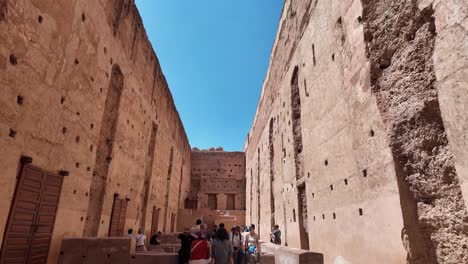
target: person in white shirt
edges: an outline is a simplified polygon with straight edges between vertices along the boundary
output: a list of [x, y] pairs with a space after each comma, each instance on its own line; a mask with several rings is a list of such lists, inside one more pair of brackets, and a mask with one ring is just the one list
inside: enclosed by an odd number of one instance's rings
[[231, 229], [230, 237], [229, 240], [231, 241], [233, 248], [233, 254], [234, 264], [241, 264], [244, 256], [245, 255], [244, 250], [244, 240], [243, 236], [240, 232], [240, 228], [241, 227], [237, 226]]
[[202, 223], [201, 219], [197, 219], [196, 221], [196, 225], [195, 226], [191, 228], [191, 233], [194, 234], [198, 233], [200, 230], [200, 226]]
[[146, 251], [146, 236], [144, 234], [143, 229], [140, 228], [138, 232], [138, 234], [135, 238], [136, 242], [136, 251]]

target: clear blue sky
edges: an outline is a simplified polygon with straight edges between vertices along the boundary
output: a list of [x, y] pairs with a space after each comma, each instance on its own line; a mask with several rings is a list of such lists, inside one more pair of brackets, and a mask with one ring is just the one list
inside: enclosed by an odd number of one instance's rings
[[267, 70], [271, 51], [276, 34], [283, 4], [281, 0], [136, 0], [147, 33], [161, 64], [192, 147], [205, 148], [222, 146], [226, 150], [242, 150], [248, 132], [252, 123], [264, 78]]

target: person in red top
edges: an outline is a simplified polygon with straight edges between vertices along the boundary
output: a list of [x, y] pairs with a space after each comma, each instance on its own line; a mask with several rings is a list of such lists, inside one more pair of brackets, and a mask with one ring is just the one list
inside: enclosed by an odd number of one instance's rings
[[189, 264], [205, 264], [210, 263], [211, 259], [211, 243], [208, 241], [206, 236], [207, 234], [206, 230], [201, 229], [197, 234], [198, 238], [192, 242], [191, 249]]

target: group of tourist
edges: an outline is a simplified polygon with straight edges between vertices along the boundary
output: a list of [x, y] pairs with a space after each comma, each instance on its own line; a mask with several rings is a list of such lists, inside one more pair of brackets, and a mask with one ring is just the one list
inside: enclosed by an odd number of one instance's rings
[[[245, 256], [247, 263], [258, 263], [259, 240], [259, 236], [255, 231], [255, 225], [246, 226], [242, 228], [238, 226], [232, 227], [229, 233], [226, 229], [224, 223], [220, 223], [219, 227], [215, 225], [211, 231], [207, 230], [207, 225], [198, 219], [195, 226], [191, 228], [185, 228], [183, 232], [177, 235], [181, 242], [181, 247], [178, 252], [179, 264], [242, 264]], [[135, 240], [136, 251], [146, 251], [146, 237], [142, 229], [139, 229], [137, 236], [133, 235], [133, 229], [129, 229], [127, 236]], [[277, 224], [270, 234], [271, 237], [270, 242], [281, 245], [281, 233]], [[150, 245], [157, 245], [161, 244], [157, 236], [162, 233], [160, 232], [151, 236]]]
[[[136, 243], [136, 251], [146, 251], [146, 235], [144, 235], [144, 233], [143, 229], [139, 228], [138, 233], [135, 237], [133, 234], [133, 229], [129, 228], [127, 233], [127, 237], [132, 238], [130, 239], [135, 239]], [[158, 236], [162, 232], [158, 232], [158, 234], [156, 234], [152, 235], [150, 241], [150, 245], [159, 245], [160, 243]]]
[[[181, 241], [181, 248], [179, 251], [179, 264], [188, 264], [239, 264], [243, 263], [244, 255], [247, 259], [247, 263], [256, 263], [258, 260], [257, 254], [258, 254], [259, 237], [255, 232], [255, 225], [252, 225], [248, 228], [246, 227], [242, 229], [238, 226], [232, 227], [229, 233], [226, 229], [224, 224], [220, 222], [219, 227], [215, 225], [211, 232], [207, 230], [207, 226], [199, 219], [194, 227], [185, 229], [178, 237]], [[241, 230], [245, 232], [243, 236]]]

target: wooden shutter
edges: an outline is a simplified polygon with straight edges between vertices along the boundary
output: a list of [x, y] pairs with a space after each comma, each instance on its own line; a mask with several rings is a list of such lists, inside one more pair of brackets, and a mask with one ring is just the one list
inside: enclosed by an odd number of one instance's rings
[[46, 263], [56, 217], [63, 181], [63, 176], [54, 175], [31, 165], [24, 165], [18, 182], [9, 217], [2, 248], [2, 254], [0, 258], [0, 263]]
[[110, 225], [109, 232], [109, 237], [119, 237], [124, 236], [126, 215], [127, 207], [128, 202], [127, 199], [122, 199], [117, 196], [119, 195], [115, 195], [114, 198], [114, 202], [112, 212]]

